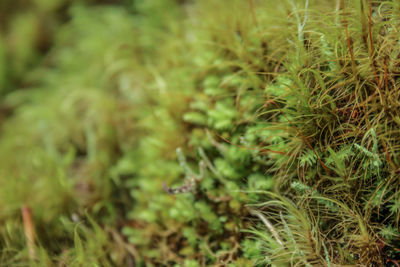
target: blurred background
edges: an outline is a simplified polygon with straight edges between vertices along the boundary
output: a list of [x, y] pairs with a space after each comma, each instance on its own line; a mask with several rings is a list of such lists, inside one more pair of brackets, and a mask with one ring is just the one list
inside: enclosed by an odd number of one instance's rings
[[[248, 222], [239, 219], [248, 216], [244, 205], [249, 197], [238, 190], [244, 183], [254, 189], [267, 189], [272, 187], [272, 176], [265, 179], [263, 168], [248, 160], [255, 153], [217, 143], [209, 132], [204, 130], [205, 125], [237, 143], [243, 129], [236, 133], [232, 125], [239, 120], [238, 113], [248, 120], [255, 120], [254, 111], [263, 100], [257, 92], [249, 94], [236, 103], [231, 95], [232, 89], [246, 86], [242, 75], [232, 75], [232, 69], [238, 69], [236, 61], [251, 60], [253, 67], [245, 72], [253, 72], [261, 62], [259, 56], [265, 48], [260, 37], [246, 39], [237, 28], [252, 31], [254, 22], [248, 2], [236, 1], [235, 10], [243, 10], [245, 15], [227, 10], [218, 14], [229, 2], [197, 1], [195, 10], [195, 1], [164, 0], [0, 0], [0, 228], [0, 266], [200, 266], [212, 265], [253, 266], [251, 258], [260, 254], [259, 241], [241, 240], [245, 234], [239, 230]], [[202, 179], [201, 190], [196, 193], [172, 196], [163, 190], [163, 184], [176, 187], [183, 184], [190, 173], [202, 173], [199, 161], [207, 162], [209, 170]], [[249, 145], [263, 136], [262, 125], [247, 131]], [[228, 34], [212, 31], [219, 22]], [[225, 44], [233, 44], [232, 49], [226, 49]], [[247, 248], [244, 256], [240, 247]], [[251, 177], [244, 182], [238, 178]], [[217, 88], [223, 81], [224, 89]], [[193, 19], [205, 15], [200, 21]]]

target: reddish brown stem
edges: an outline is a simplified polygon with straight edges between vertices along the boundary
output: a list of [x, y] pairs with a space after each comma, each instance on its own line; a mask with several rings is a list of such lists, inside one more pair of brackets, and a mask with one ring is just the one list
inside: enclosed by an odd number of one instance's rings
[[253, 0], [248, 0], [251, 11], [255, 26], [258, 27], [258, 23], [257, 18], [255, 12], [254, 6], [253, 4]]
[[21, 207], [21, 211], [24, 229], [24, 232], [28, 249], [29, 257], [31, 260], [35, 259], [35, 231], [34, 222], [33, 222], [31, 209], [26, 205], [25, 205]]
[[372, 0], [370, 0], [369, 3], [368, 23], [369, 39], [370, 43], [369, 52], [369, 56], [371, 64], [375, 78], [376, 83], [380, 91], [380, 82], [377, 73], [374, 61], [374, 51], [375, 51], [373, 43], [372, 32]]
[[352, 46], [348, 28], [348, 23], [346, 17], [345, 7], [345, 3], [344, 0], [342, 0], [341, 3], [343, 11], [343, 23], [345, 27], [346, 40], [348, 48], [351, 58], [353, 73], [355, 75], [357, 75], [355, 60], [354, 54]]
[[385, 58], [384, 63], [384, 73], [385, 89], [387, 93], [388, 90], [388, 78], [387, 65], [387, 61]]
[[366, 22], [365, 18], [364, 5], [364, 0], [360, 0], [361, 11], [361, 15], [362, 31], [362, 37], [366, 47], [367, 47], [368, 50], [368, 38]]

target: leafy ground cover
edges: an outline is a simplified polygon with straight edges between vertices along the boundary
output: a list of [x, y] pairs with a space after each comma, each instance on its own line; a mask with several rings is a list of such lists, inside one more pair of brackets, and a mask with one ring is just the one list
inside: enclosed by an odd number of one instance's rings
[[1, 265], [8, 266], [290, 266], [400, 266], [398, 223], [400, 214], [398, 173], [399, 133], [399, 26], [400, 4], [395, 1], [282, 1], [272, 4], [267, 1], [173, 1], [65, 1], [49, 2], [42, 0], [28, 6], [7, 1], [1, 4], [2, 23], [0, 45], [0, 135], [0, 225]]

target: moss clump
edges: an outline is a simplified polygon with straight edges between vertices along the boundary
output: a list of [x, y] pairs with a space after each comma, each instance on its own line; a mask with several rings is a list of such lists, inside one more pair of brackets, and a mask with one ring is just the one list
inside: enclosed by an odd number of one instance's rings
[[[43, 63], [31, 70], [17, 71], [30, 82], [29, 90], [9, 92], [0, 100], [14, 112], [1, 126], [0, 159], [0, 243], [5, 247], [0, 260], [6, 265], [16, 264], [81, 266], [95, 263], [102, 266], [128, 265], [145, 266], [396, 266], [398, 259], [398, 222], [399, 214], [397, 173], [398, 157], [398, 105], [397, 80], [399, 3], [392, 1], [286, 1], [272, 6], [261, 1], [152, 1], [148, 0], [91, 6], [72, 4], [69, 10], [70, 21], [59, 27], [52, 38], [54, 42]], [[34, 63], [28, 59], [23, 66]], [[21, 221], [21, 208], [25, 211]]]
[[395, 133], [398, 126], [393, 108], [399, 99], [393, 96], [397, 94], [396, 67], [398, 48], [398, 36], [394, 33], [397, 26], [398, 4], [390, 1], [375, 3], [361, 1], [357, 3], [342, 1], [323, 18], [313, 13], [313, 5], [301, 12], [293, 8], [294, 14], [307, 20], [301, 35], [292, 35], [293, 53], [288, 52], [282, 64], [282, 70], [267, 91], [270, 95], [265, 113], [279, 118], [276, 127], [284, 129], [287, 135], [284, 140], [288, 153], [286, 162], [277, 162], [276, 183], [281, 197], [273, 197], [263, 205], [265, 220], [270, 220], [274, 227], [268, 230], [269, 234], [265, 239], [267, 248], [266, 255], [271, 264], [278, 266], [296, 264], [324, 266], [340, 265], [381, 266], [394, 266], [398, 263], [397, 246], [398, 215], [393, 206], [393, 199], [398, 195], [398, 186], [395, 177], [398, 138]]

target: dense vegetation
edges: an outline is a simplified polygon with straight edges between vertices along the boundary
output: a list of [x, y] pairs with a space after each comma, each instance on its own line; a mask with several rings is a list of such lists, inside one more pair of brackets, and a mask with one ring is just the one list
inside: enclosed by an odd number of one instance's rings
[[275, 1], [245, 0], [198, 1], [156, 0], [95, 1], [37, 0], [29, 2], [5, 0], [0, 3], [0, 219], [1, 266], [281, 266], [400, 266], [399, 220], [400, 216], [399, 174], [400, 158], [400, 38], [400, 1], [341, 0], [299, 0]]

